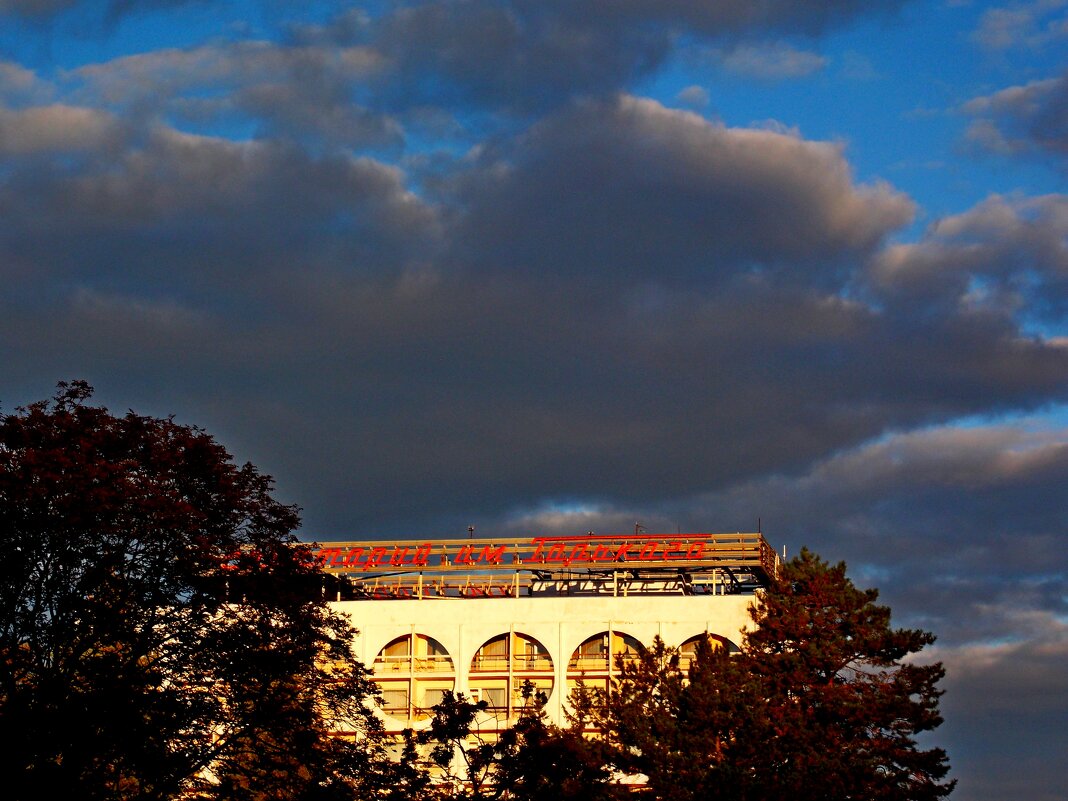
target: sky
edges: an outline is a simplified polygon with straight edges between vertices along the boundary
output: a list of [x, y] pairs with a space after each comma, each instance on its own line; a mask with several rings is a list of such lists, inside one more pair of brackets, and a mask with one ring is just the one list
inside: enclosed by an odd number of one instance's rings
[[931, 629], [939, 639], [923, 656], [945, 663], [944, 725], [927, 742], [948, 748], [959, 801], [1068, 799], [1068, 286], [1068, 0], [972, 3], [967, 0], [374, 0], [357, 6], [316, 0], [0, 0], [0, 412], [52, 395], [57, 380], [88, 379], [100, 404], [204, 426], [236, 456], [275, 476], [278, 498], [302, 506], [305, 540], [482, 535], [646, 531], [763, 531], [773, 546], [846, 561], [857, 584], [878, 587], [897, 624]]

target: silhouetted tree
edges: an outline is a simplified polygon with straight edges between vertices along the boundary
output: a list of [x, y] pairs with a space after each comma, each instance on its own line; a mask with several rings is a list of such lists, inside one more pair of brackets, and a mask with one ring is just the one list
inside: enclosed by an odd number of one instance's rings
[[[374, 691], [363, 668], [351, 656], [352, 627], [317, 597], [320, 574], [307, 549], [294, 541], [298, 511], [271, 498], [272, 481], [250, 465], [235, 466], [227, 452], [202, 430], [132, 413], [119, 417], [88, 403], [92, 390], [85, 382], [60, 383], [56, 396], [0, 418], [0, 736], [6, 744], [0, 751], [5, 798], [164, 799], [193, 793], [200, 797], [322, 799], [351, 797], [363, 778], [359, 761], [381, 757], [376, 724], [363, 701]], [[356, 732], [359, 742], [330, 737], [338, 728]]]
[[751, 798], [788, 797], [795, 799], [865, 799], [869, 801], [927, 801], [947, 796], [955, 783], [943, 781], [950, 767], [943, 749], [920, 749], [916, 735], [940, 726], [937, 682], [945, 675], [941, 664], [924, 664], [908, 659], [935, 641], [932, 634], [921, 630], [892, 628], [890, 608], [876, 604], [878, 590], [858, 590], [847, 577], [844, 563], [831, 565], [804, 549], [752, 608], [755, 629], [745, 637], [745, 666], [757, 680], [768, 717], [765, 746], [754, 754]]
[[[499, 754], [495, 777], [496, 784], [504, 790], [507, 798], [517, 801], [608, 801], [625, 797], [625, 790], [616, 784], [601, 742], [584, 736], [581, 721], [576, 720], [571, 728], [560, 728], [549, 723], [543, 710], [546, 697], [538, 694], [533, 705], [526, 706], [513, 726], [501, 733], [497, 748]], [[533, 685], [524, 685], [524, 694], [529, 697], [534, 693]]]
[[580, 689], [572, 696], [577, 715], [601, 730], [603, 759], [624, 775], [645, 777], [645, 796], [682, 801], [738, 798], [739, 781], [748, 771], [750, 735], [766, 718], [758, 693], [748, 692], [751, 679], [738, 660], [709, 641], [701, 642], [688, 672], [680, 668], [680, 653], [656, 637], [651, 647], [640, 650], [636, 660], [618, 662], [618, 674], [609, 692]]
[[417, 736], [417, 742], [432, 746], [427, 756], [436, 769], [436, 782], [424, 788], [422, 798], [437, 801], [490, 801], [504, 798], [517, 801], [607, 801], [620, 796], [598, 742], [585, 739], [579, 730], [561, 729], [548, 723], [543, 708], [546, 698], [537, 692], [532, 682], [525, 682], [522, 692], [527, 701], [515, 722], [503, 731], [481, 732], [477, 723], [479, 714], [488, 707], [485, 702], [472, 702], [462, 694], [445, 693], [443, 700], [434, 707], [430, 725]]
[[890, 609], [876, 605], [877, 590], [858, 590], [846, 576], [844, 563], [832, 567], [804, 549], [751, 607], [755, 628], [743, 637], [742, 653], [734, 656], [704, 643], [686, 674], [680, 669], [678, 654], [658, 640], [632, 664], [620, 663], [620, 675], [609, 693], [579, 694], [577, 704], [603, 731], [611, 762], [623, 772], [647, 776], [647, 796], [684, 801], [710, 799], [821, 801], [928, 801], [949, 795], [955, 783], [944, 781], [949, 765], [942, 749], [920, 749], [915, 736], [939, 726], [937, 683], [944, 674], [940, 664], [923, 665], [907, 659], [934, 640], [929, 632], [890, 628]]
[[424, 757], [428, 768], [436, 775], [431, 797], [450, 801], [462, 799], [498, 799], [502, 791], [495, 782], [497, 761], [496, 736], [482, 733], [476, 724], [479, 714], [488, 707], [485, 701], [473, 701], [463, 694], [446, 690], [441, 701], [433, 707], [429, 726], [415, 735], [415, 742], [425, 746], [430, 746]]

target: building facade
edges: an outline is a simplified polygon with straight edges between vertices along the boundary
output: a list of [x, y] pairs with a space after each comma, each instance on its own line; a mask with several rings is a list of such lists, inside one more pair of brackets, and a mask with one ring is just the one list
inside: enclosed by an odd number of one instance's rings
[[478, 725], [483, 732], [505, 728], [530, 701], [530, 689], [547, 697], [545, 711], [553, 722], [563, 724], [569, 695], [576, 686], [607, 687], [619, 665], [657, 637], [681, 649], [684, 664], [704, 636], [734, 650], [748, 624], [751, 598], [779, 568], [777, 556], [760, 534], [649, 534], [638, 531], [633, 534], [532, 538], [507, 542], [483, 539], [319, 544], [318, 557], [337, 582], [330, 587], [334, 607], [350, 616], [359, 633], [354, 647], [381, 690], [386, 727], [394, 731], [425, 726], [435, 705], [446, 691], [460, 692], [487, 705]]

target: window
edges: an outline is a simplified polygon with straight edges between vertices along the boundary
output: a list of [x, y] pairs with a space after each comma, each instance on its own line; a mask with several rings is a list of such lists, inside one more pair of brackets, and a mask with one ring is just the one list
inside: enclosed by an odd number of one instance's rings
[[385, 689], [382, 691], [383, 705], [387, 711], [402, 711], [407, 715], [408, 701], [408, 691], [406, 687], [401, 689]]
[[613, 670], [615, 657], [621, 657], [629, 661], [637, 656], [641, 646], [637, 640], [629, 635], [618, 632], [602, 632], [583, 641], [573, 653], [568, 666], [569, 671], [584, 673], [588, 671], [601, 672]]
[[423, 709], [428, 709], [441, 703], [444, 699], [444, 695], [447, 690], [438, 688], [428, 688], [423, 691], [422, 705]]
[[453, 661], [442, 644], [429, 636], [413, 633], [391, 640], [379, 653], [374, 661], [373, 675], [382, 692], [385, 712], [393, 717], [409, 720], [427, 718], [431, 707], [441, 702], [444, 692], [453, 689], [455, 685]]

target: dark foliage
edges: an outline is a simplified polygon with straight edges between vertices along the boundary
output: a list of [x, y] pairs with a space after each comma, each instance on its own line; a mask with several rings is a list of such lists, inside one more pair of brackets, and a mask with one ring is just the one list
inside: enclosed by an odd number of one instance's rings
[[949, 765], [942, 749], [923, 750], [916, 735], [939, 726], [937, 683], [943, 675], [942, 667], [907, 660], [934, 639], [924, 631], [890, 628], [890, 609], [876, 605], [876, 590], [859, 590], [847, 579], [843, 563], [832, 567], [806, 550], [785, 567], [778, 581], [752, 607], [755, 628], [744, 637], [742, 653], [734, 657], [705, 643], [687, 672], [680, 670], [678, 653], [658, 641], [632, 664], [620, 664], [620, 677], [609, 694], [579, 694], [577, 708], [603, 730], [610, 761], [625, 773], [647, 776], [647, 797], [684, 801], [704, 799], [755, 801], [772, 798], [820, 801], [933, 801], [949, 794], [955, 783], [944, 781]]
[[523, 688], [524, 697], [528, 702], [513, 725], [499, 733], [481, 733], [478, 727], [478, 714], [487, 707], [485, 702], [473, 703], [462, 694], [446, 693], [442, 702], [435, 706], [430, 726], [416, 737], [417, 742], [429, 747], [428, 760], [436, 769], [437, 782], [425, 788], [423, 797], [429, 801], [490, 801], [503, 798], [521, 801], [604, 801], [620, 797], [599, 743], [585, 738], [580, 731], [560, 729], [548, 723], [542, 709], [546, 700], [529, 682]]
[[[62, 383], [54, 397], [0, 418], [0, 733], [6, 798], [164, 799], [194, 792], [198, 797], [319, 799], [348, 798], [360, 783], [359, 763], [382, 757], [373, 722], [362, 702], [373, 691], [363, 668], [350, 656], [351, 626], [314, 599], [319, 576], [307, 550], [294, 542], [297, 510], [271, 499], [271, 481], [250, 465], [235, 467], [228, 453], [202, 430], [132, 413], [119, 417], [88, 404], [92, 389], [83, 382]], [[362, 735], [359, 744], [328, 736], [341, 727]]]
[[930, 801], [949, 795], [955, 783], [942, 781], [948, 772], [948, 761], [942, 749], [923, 750], [915, 737], [940, 725], [937, 684], [945, 672], [940, 664], [924, 664], [907, 660], [935, 640], [926, 631], [890, 628], [890, 608], [876, 604], [877, 590], [858, 590], [846, 576], [843, 562], [832, 566], [805, 549], [785, 569], [780, 579], [753, 609], [755, 628], [745, 639], [746, 667], [757, 680], [767, 710], [767, 740], [753, 762], [755, 797], [788, 796], [795, 799], [848, 799]]

